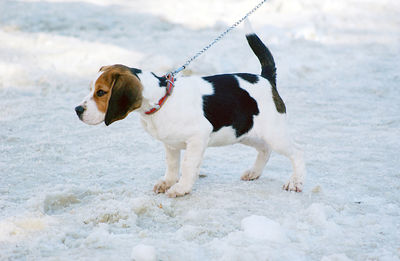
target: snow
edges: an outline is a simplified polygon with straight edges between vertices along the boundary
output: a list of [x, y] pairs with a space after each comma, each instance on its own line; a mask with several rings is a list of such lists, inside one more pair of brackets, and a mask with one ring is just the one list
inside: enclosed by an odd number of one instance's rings
[[[400, 260], [400, 165], [398, 158], [400, 143], [400, 59], [400, 2], [395, 0], [342, 0], [332, 1], [302, 0], [298, 1], [270, 0], [251, 17], [253, 28], [271, 49], [278, 68], [278, 89], [287, 106], [291, 132], [306, 153], [308, 175], [303, 193], [289, 193], [280, 189], [290, 176], [290, 161], [274, 153], [261, 178], [251, 182], [240, 181], [240, 174], [255, 161], [256, 151], [240, 145], [207, 150], [200, 173], [206, 175], [197, 181], [191, 194], [174, 200], [152, 192], [153, 186], [165, 171], [164, 148], [143, 131], [136, 113], [109, 126], [87, 126], [78, 120], [73, 109], [88, 92], [90, 84], [101, 65], [120, 63], [162, 74], [181, 65], [256, 4], [256, 0], [151, 1], [105, 0], [5, 0], [0, 2], [0, 221], [0, 260], [131, 260], [137, 246], [143, 245], [152, 247], [137, 252], [156, 254], [156, 260], [241, 260]], [[245, 41], [243, 28], [239, 27], [193, 63], [183, 74], [205, 75], [232, 72], [259, 72], [259, 63]]]
[[349, 259], [346, 255], [342, 254], [333, 254], [335, 255], [325, 256], [320, 260], [323, 261], [351, 261], [351, 259]]
[[135, 261], [156, 261], [157, 259], [156, 255], [156, 251], [154, 247], [152, 246], [141, 244], [139, 244], [133, 248], [131, 255], [132, 260]]
[[255, 239], [259, 239], [263, 240], [263, 239], [274, 242], [285, 243], [287, 240], [285, 233], [282, 229], [279, 223], [273, 220], [271, 220], [263, 216], [252, 215], [243, 219], [241, 222], [241, 228], [243, 229], [245, 236]]

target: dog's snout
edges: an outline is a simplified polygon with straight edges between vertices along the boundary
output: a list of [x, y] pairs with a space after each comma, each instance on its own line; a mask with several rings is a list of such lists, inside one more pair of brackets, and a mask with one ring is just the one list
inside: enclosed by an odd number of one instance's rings
[[85, 109], [83, 108], [85, 107], [80, 106], [76, 106], [78, 107], [75, 107], [76, 114], [80, 117], [83, 113]]

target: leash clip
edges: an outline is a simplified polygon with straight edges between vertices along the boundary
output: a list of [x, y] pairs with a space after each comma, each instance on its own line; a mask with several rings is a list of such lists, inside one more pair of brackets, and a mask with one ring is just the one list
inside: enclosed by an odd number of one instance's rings
[[166, 85], [167, 83], [166, 90], [166, 95], [171, 95], [172, 91], [175, 86], [174, 81], [175, 80], [173, 74], [174, 76], [173, 72], [171, 72], [167, 73], [164, 77], [166, 78]]
[[160, 109], [167, 99], [171, 94], [175, 85], [174, 84], [174, 80], [175, 80], [173, 76], [174, 74], [175, 73], [171, 72], [163, 76], [165, 79], [166, 77], [166, 94], [159, 100], [157, 104], [156, 104], [149, 110], [144, 113], [149, 115], [152, 114], [156, 112]]

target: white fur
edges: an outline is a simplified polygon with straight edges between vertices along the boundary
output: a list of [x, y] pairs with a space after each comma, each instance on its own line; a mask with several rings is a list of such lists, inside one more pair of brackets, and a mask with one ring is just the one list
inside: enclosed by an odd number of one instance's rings
[[[271, 151], [273, 150], [288, 157], [292, 162], [294, 173], [283, 189], [301, 191], [305, 172], [303, 153], [294, 145], [289, 136], [286, 124], [286, 114], [278, 113], [272, 98], [271, 88], [269, 82], [261, 77], [257, 84], [252, 84], [238, 77], [240, 87], [245, 89], [257, 102], [260, 113], [254, 117], [254, 126], [249, 132], [237, 138], [233, 127], [224, 127], [216, 132], [212, 132], [213, 127], [203, 114], [203, 101], [202, 96], [213, 94], [212, 85], [199, 77], [182, 77], [177, 79], [173, 93], [159, 111], [149, 116], [144, 113], [164, 95], [165, 88], [159, 88], [157, 79], [152, 75], [143, 72], [140, 76], [144, 89], [144, 104], [138, 111], [141, 116], [141, 121], [144, 128], [150, 135], [164, 143], [167, 157], [167, 169], [163, 179], [158, 182], [153, 189], [157, 192], [166, 192], [170, 197], [181, 196], [190, 192], [197, 177], [205, 149], [209, 146], [221, 146], [233, 144], [238, 142], [256, 148], [259, 153], [253, 167], [243, 173], [242, 180], [250, 180], [258, 178], [261, 174], [269, 158]], [[179, 171], [180, 153], [182, 149], [186, 149], [181, 166], [182, 175], [178, 182]]]
[[[165, 93], [165, 88], [161, 88], [157, 79], [150, 73], [143, 72], [139, 75], [143, 88], [143, 102], [141, 107], [136, 110], [140, 115], [142, 126], [153, 137], [163, 142], [166, 150], [167, 167], [164, 177], [158, 181], [154, 187], [155, 192], [165, 192], [171, 197], [182, 196], [191, 192], [193, 185], [197, 178], [205, 149], [209, 146], [221, 146], [239, 143], [254, 147], [259, 153], [253, 166], [242, 174], [242, 180], [256, 180], [261, 174], [268, 160], [272, 150], [288, 157], [292, 162], [294, 173], [284, 186], [285, 190], [301, 191], [305, 174], [305, 168], [302, 152], [290, 139], [286, 124], [286, 114], [278, 113], [274, 104], [270, 85], [268, 81], [261, 77], [255, 85], [237, 77], [240, 87], [244, 89], [256, 100], [260, 113], [254, 117], [254, 124], [252, 129], [247, 133], [237, 138], [233, 127], [224, 127], [216, 132], [212, 132], [213, 127], [203, 114], [203, 102], [202, 95], [213, 95], [213, 88], [211, 84], [199, 77], [181, 77], [176, 80], [173, 92], [160, 110], [150, 116], [144, 113], [155, 105]], [[104, 119], [104, 115], [99, 114], [93, 106], [90, 98], [84, 101], [89, 112], [82, 119], [87, 123], [98, 123]], [[181, 150], [186, 150], [181, 163]], [[181, 170], [181, 176], [179, 180], [179, 163]]]
[[84, 108], [84, 111], [80, 118], [84, 122], [90, 125], [95, 125], [100, 123], [104, 121], [105, 117], [105, 113], [99, 111], [93, 97], [94, 93], [95, 90], [94, 85], [96, 81], [100, 76], [103, 72], [99, 72], [97, 76], [94, 81], [94, 82], [91, 83], [91, 90], [89, 94], [83, 100], [80, 105]]

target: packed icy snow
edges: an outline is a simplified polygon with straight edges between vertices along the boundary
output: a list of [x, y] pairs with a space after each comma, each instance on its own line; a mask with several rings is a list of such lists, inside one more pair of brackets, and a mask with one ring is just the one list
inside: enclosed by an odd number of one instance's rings
[[[152, 192], [153, 185], [164, 174], [165, 164], [163, 146], [144, 132], [135, 113], [109, 127], [84, 125], [75, 115], [74, 108], [86, 94], [100, 66], [119, 63], [161, 74], [178, 67], [254, 6], [259, 0], [148, 1], [108, 0], [1, 0], [0, 8], [0, 260], [147, 260], [178, 261], [220, 260], [224, 261], [271, 260], [400, 260], [400, 164], [398, 158], [400, 146], [400, 2], [396, 0], [341, 0], [331, 1], [309, 0], [270, 0], [251, 17], [254, 29], [272, 51], [278, 68], [278, 89], [287, 107], [291, 133], [305, 151], [308, 174], [303, 193], [292, 193], [281, 190], [291, 173], [290, 161], [279, 155], [273, 154], [261, 177], [251, 182], [240, 181], [240, 175], [255, 161], [256, 151], [240, 145], [207, 149], [200, 177], [190, 195], [174, 199]], [[206, 75], [234, 72], [260, 73], [259, 63], [246, 42], [243, 29], [239, 27], [197, 60], [182, 75]]]

